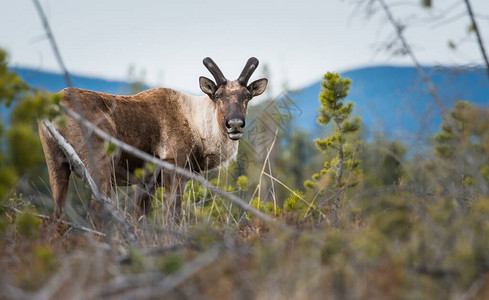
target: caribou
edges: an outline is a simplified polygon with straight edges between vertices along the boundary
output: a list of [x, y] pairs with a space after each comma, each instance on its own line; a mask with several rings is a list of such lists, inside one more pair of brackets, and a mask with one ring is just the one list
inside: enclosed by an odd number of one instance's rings
[[[61, 91], [63, 104], [74, 111], [81, 110], [85, 119], [111, 135], [130, 145], [175, 165], [197, 172], [207, 171], [227, 165], [237, 154], [239, 141], [243, 134], [246, 122], [247, 107], [250, 100], [264, 92], [269, 81], [265, 78], [247, 83], [260, 62], [254, 57], [249, 59], [237, 80], [227, 80], [212, 58], [207, 57], [202, 62], [213, 76], [215, 81], [202, 76], [199, 79], [200, 88], [205, 95], [195, 96], [168, 88], [155, 88], [130, 96], [116, 95], [75, 88], [67, 88]], [[180, 217], [182, 195], [187, 179], [164, 170], [158, 170], [149, 176], [134, 176], [135, 170], [145, 168], [146, 162], [123, 150], [108, 154], [106, 142], [100, 138], [84, 134], [82, 126], [74, 119], [67, 116], [64, 126], [56, 125], [57, 130], [75, 150], [96, 182], [102, 194], [109, 197], [113, 186], [135, 186], [136, 214], [138, 218], [148, 214], [156, 187], [163, 186], [170, 203], [172, 214], [177, 221]], [[58, 220], [62, 218], [67, 194], [70, 175], [72, 171], [70, 164], [62, 150], [41, 122], [39, 124], [39, 132], [47, 164], [51, 188], [55, 204], [52, 218]], [[92, 199], [90, 213], [95, 224], [103, 224], [100, 205]]]

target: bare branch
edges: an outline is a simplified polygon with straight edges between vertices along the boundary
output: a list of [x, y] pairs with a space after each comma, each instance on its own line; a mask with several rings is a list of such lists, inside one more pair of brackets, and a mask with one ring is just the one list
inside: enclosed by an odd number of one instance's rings
[[33, 0], [34, 5], [35, 5], [44, 28], [46, 32], [46, 35], [49, 40], [57, 61], [63, 73], [64, 80], [69, 87], [73, 87], [73, 83], [71, 77], [68, 72], [63, 60], [55, 39], [46, 16], [38, 0]]
[[447, 110], [441, 99], [435, 86], [429, 77], [424, 71], [412, 49], [408, 43], [404, 35], [404, 27], [395, 20], [393, 15], [389, 7], [384, 0], [377, 0], [380, 4], [384, 11], [389, 21], [395, 29], [395, 31], [402, 45], [406, 52], [414, 63], [416, 69], [429, 89], [429, 90], [435, 101], [440, 108], [443, 114], [445, 114]]
[[470, 17], [474, 31], [475, 31], [479, 47], [482, 55], [485, 62], [488, 75], [489, 77], [489, 62], [482, 39], [476, 20], [469, 0], [464, 0], [465, 3], [467, 8], [467, 11]]
[[[60, 224], [66, 225], [75, 229], [91, 233], [96, 235], [105, 237], [107, 235], [106, 234], [86, 227], [69, 222], [61, 220], [51, 220], [54, 222]], [[22, 211], [14, 207], [8, 207], [4, 205], [1, 206], [3, 207], [18, 214], [22, 214], [24, 213], [32, 215], [44, 220], [49, 220], [52, 218], [51, 217], [44, 215], [27, 211]]]

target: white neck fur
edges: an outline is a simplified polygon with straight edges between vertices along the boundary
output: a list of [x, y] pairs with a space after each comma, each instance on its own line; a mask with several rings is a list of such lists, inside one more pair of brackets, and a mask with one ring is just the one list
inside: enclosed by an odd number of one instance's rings
[[219, 167], [227, 167], [230, 161], [236, 158], [237, 155], [239, 142], [231, 140], [226, 133], [223, 132], [219, 124], [216, 104], [207, 96], [192, 96], [188, 95], [188, 102], [191, 114], [191, 122], [193, 122], [194, 128], [199, 134], [201, 138], [204, 151], [204, 156], [218, 156], [221, 162]]

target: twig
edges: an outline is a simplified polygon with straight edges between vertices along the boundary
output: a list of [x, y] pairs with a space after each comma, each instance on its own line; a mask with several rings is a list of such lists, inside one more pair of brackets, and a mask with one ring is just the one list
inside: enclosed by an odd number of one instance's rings
[[[274, 213], [276, 216], [277, 212], [277, 202], [275, 189], [275, 185], [273, 180], [271, 180], [272, 194], [273, 201], [274, 207]], [[268, 168], [271, 175], [272, 173], [271, 163], [269, 159], [268, 158]]]
[[384, 0], [377, 0], [382, 7], [388, 19], [392, 25], [395, 29], [397, 35], [404, 49], [409, 56], [413, 62], [417, 71], [420, 75], [422, 79], [428, 87], [429, 90], [435, 101], [440, 108], [442, 112], [442, 114], [446, 114], [447, 109], [445, 107], [441, 99], [435, 86], [431, 80], [428, 76], [424, 71], [412, 49], [405, 38], [403, 33], [404, 27], [399, 24], [395, 19], [389, 7]]
[[101, 194], [97, 186], [93, 180], [90, 174], [74, 149], [54, 127], [51, 122], [47, 120], [42, 120], [43, 124], [57, 142], [69, 161], [71, 165], [74, 169], [75, 173], [82, 177], [92, 192], [94, 200], [101, 204], [105, 211], [108, 211], [112, 218], [117, 223], [118, 227], [125, 238], [129, 243], [133, 244], [137, 243], [137, 239], [133, 229], [126, 221], [123, 215], [115, 208], [110, 200], [105, 195]]
[[257, 191], [258, 191], [258, 198], [262, 199], [261, 198], [261, 189], [263, 173], [265, 172], [266, 164], [269, 159], [269, 157], [276, 141], [277, 136], [278, 132], [278, 127], [275, 132], [274, 138], [271, 144], [270, 148], [267, 152], [264, 163], [262, 169], [260, 173], [259, 181], [257, 187], [254, 192], [252, 198], [253, 199]]
[[[69, 222], [61, 220], [52, 220], [53, 222], [69, 226], [70, 227], [79, 230], [91, 233], [96, 235], [105, 237], [107, 235], [106, 234], [86, 227]], [[0, 205], [3, 207], [16, 213], [20, 214], [24, 213], [32, 215], [44, 220], [49, 220], [52, 219], [48, 216], [40, 214], [27, 211], [22, 211], [16, 208], [3, 205]]]
[[46, 16], [38, 0], [33, 0], [34, 5], [35, 5], [42, 23], [49, 41], [53, 50], [56, 59], [63, 73], [64, 80], [69, 87], [73, 87], [73, 83], [71, 78], [64, 63], [60, 52], [53, 34]]
[[469, 0], [464, 0], [465, 3], [467, 8], [467, 11], [470, 17], [472, 24], [474, 30], [476, 34], [479, 47], [482, 55], [485, 62], [488, 76], [489, 76], [489, 62], [482, 39], [476, 20]]

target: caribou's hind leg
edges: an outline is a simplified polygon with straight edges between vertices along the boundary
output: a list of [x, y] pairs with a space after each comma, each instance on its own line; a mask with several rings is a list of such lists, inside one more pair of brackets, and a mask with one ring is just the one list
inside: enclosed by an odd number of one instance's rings
[[63, 152], [56, 142], [41, 124], [39, 126], [39, 132], [48, 169], [50, 184], [52, 191], [54, 202], [54, 210], [52, 216], [53, 220], [59, 220], [63, 215], [69, 181], [70, 172], [70, 166]]
[[[111, 165], [109, 157], [101, 150], [103, 146], [102, 141], [92, 141], [92, 150], [95, 154], [95, 158], [92, 158], [92, 162], [88, 159], [84, 162], [87, 167], [88, 171], [98, 186], [100, 194], [111, 200], [111, 196], [112, 182], [110, 177]], [[94, 196], [92, 195], [90, 203], [90, 210], [89, 215], [93, 223], [97, 229], [102, 231], [107, 224], [107, 221], [111, 219], [110, 217], [105, 214], [109, 213], [104, 209], [104, 205], [95, 200]]]

